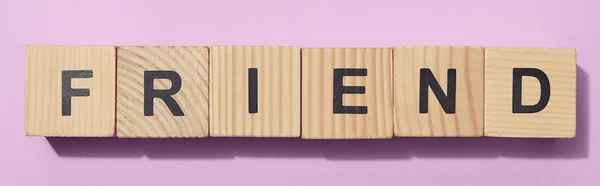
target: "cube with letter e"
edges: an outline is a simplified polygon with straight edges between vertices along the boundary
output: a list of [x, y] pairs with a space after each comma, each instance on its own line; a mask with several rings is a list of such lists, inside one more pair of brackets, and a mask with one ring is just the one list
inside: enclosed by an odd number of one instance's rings
[[362, 139], [391, 138], [393, 134], [392, 77], [392, 48], [302, 48], [302, 138], [307, 139]]

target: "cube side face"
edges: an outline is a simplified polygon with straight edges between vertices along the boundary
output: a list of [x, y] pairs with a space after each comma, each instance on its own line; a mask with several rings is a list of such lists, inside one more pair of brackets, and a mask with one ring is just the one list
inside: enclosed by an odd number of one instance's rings
[[393, 137], [392, 66], [392, 48], [302, 48], [302, 138], [307, 139], [384, 139]]
[[209, 76], [208, 72], [209, 64], [208, 58], [209, 54], [208, 47], [194, 46], [127, 46], [129, 47], [117, 47], [117, 136], [121, 138], [178, 138], [207, 137], [209, 130], [208, 121], [209, 105], [208, 84]]
[[[403, 46], [394, 48], [394, 111], [395, 121], [394, 132], [395, 136], [442, 137], [478, 137], [483, 135], [484, 77], [484, 52], [483, 47], [465, 46]], [[438, 98], [434, 93], [433, 84], [437, 84], [441, 88], [442, 98]], [[426, 110], [421, 112], [421, 103], [424, 99], [428, 101], [422, 105]], [[428, 73], [434, 77], [421, 78]], [[450, 101], [452, 97], [444, 97], [454, 95], [454, 104]], [[421, 92], [422, 85], [425, 89], [426, 93]]]
[[[549, 48], [486, 48], [485, 63], [485, 136], [496, 137], [539, 138], [570, 138], [575, 136], [576, 122], [576, 54], [575, 49]], [[515, 87], [520, 83], [522, 88]], [[543, 98], [548, 98], [546, 104]], [[513, 103], [516, 99], [521, 101]]]
[[116, 57], [115, 47], [107, 46], [27, 46], [26, 51], [26, 65], [25, 122], [25, 131], [27, 136], [72, 137], [106, 137], [114, 135], [115, 125], [115, 90]]
[[210, 126], [211, 130], [210, 135], [214, 137], [300, 137], [300, 48], [291, 46], [211, 46], [211, 61], [210, 98], [211, 102], [210, 109]]

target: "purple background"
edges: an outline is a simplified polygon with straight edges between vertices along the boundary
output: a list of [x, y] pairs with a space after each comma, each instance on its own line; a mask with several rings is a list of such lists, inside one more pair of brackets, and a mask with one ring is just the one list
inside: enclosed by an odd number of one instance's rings
[[[388, 0], [304, 0], [300, 1], [268, 0], [206, 0], [202, 1], [164, 0], [110, 0], [90, 1], [68, 0], [0, 0], [0, 49], [2, 68], [0, 75], [0, 185], [98, 186], [135, 185], [151, 186], [168, 185], [285, 185], [312, 186], [419, 185], [504, 186], [508, 185], [579, 186], [600, 185], [600, 138], [597, 123], [600, 117], [591, 113], [598, 108], [598, 84], [592, 82], [600, 77], [594, 73], [600, 65], [600, 1], [592, 0]], [[578, 75], [577, 138], [571, 139], [435, 138], [398, 138], [391, 140], [372, 140], [325, 141], [290, 139], [217, 138], [207, 139], [138, 139], [84, 138], [48, 139], [40, 137], [24, 137], [24, 49], [27, 44], [84, 45], [293, 45], [304, 47], [337, 46], [360, 47], [407, 45], [454, 45], [564, 47], [576, 48], [578, 53]]]

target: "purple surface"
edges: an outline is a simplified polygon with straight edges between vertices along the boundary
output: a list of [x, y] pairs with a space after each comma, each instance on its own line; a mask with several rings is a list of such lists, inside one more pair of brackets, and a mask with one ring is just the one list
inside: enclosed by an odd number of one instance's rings
[[[371, 1], [345, 0], [315, 0], [293, 1], [259, 0], [244, 1], [240, 0], [171, 1], [163, 0], [113, 0], [91, 1], [61, 0], [50, 1], [36, 0], [9, 1], [0, 0], [0, 50], [2, 66], [0, 100], [0, 185], [98, 186], [135, 185], [153, 186], [166, 185], [309, 185], [313, 186], [418, 185], [504, 186], [508, 185], [547, 186], [581, 186], [600, 185], [600, 155], [597, 123], [600, 117], [591, 111], [598, 110], [598, 82], [600, 75], [594, 73], [600, 66], [600, 0], [492, 0], [488, 1], [472, 0], [441, 1], [375, 0]], [[573, 139], [439, 138], [398, 138], [391, 140], [363, 140], [329, 141], [291, 139], [218, 138], [206, 139], [122, 139], [100, 138], [56, 138], [24, 137], [24, 49], [27, 44], [140, 45], [293, 45], [304, 47], [335, 46], [360, 47], [406, 45], [456, 45], [562, 47], [576, 48], [578, 53], [578, 76], [577, 137]]]

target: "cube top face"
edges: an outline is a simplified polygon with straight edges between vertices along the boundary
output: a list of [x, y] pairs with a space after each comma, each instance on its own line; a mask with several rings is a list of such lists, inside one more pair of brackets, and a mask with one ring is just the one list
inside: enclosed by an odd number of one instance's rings
[[394, 48], [394, 111], [395, 121], [394, 132], [395, 136], [444, 137], [477, 137], [483, 135], [484, 73], [484, 47], [450, 46], [403, 46]]
[[302, 138], [309, 139], [360, 139], [391, 138], [393, 134], [392, 72], [392, 48], [302, 48]]
[[210, 122], [211, 136], [220, 137], [300, 137], [300, 48], [289, 46], [212, 46], [211, 50], [210, 85], [210, 95], [211, 105]]
[[208, 72], [209, 64], [208, 60], [209, 54], [208, 47], [184, 46], [127, 46], [129, 47], [117, 47], [117, 136], [123, 138], [134, 138], [138, 137], [151, 138], [174, 138], [207, 137], [209, 132], [208, 119], [208, 82], [209, 76]]
[[115, 47], [107, 46], [27, 46], [26, 51], [26, 66], [25, 81], [26, 85], [25, 98], [25, 131], [27, 136], [51, 136], [74, 137], [106, 137], [114, 135], [115, 123], [115, 80], [116, 60]]
[[569, 138], [575, 136], [576, 122], [576, 54], [575, 49], [547, 48], [486, 48], [485, 61], [485, 136], [498, 137], [552, 138]]

